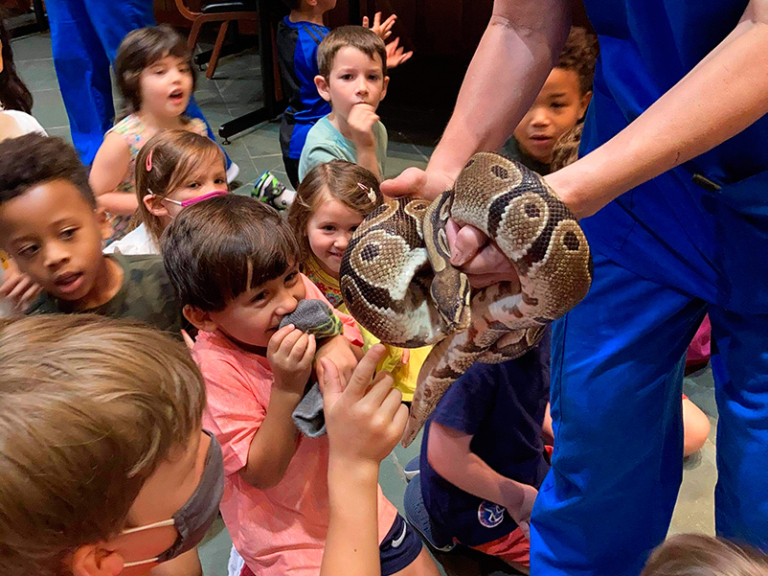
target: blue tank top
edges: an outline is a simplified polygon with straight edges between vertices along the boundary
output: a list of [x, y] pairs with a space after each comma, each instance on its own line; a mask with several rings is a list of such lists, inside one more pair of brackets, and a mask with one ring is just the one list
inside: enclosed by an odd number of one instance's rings
[[[735, 310], [768, 312], [768, 291], [754, 288], [768, 281], [768, 265], [762, 259], [762, 252], [768, 250], [768, 139], [768, 117], [764, 117], [749, 128], [704, 155], [625, 194], [582, 223], [593, 248], [623, 266], [648, 279], [672, 285], [689, 294]], [[735, 28], [749, 1], [745, 0], [584, 0], [588, 15], [599, 37], [600, 55], [596, 68], [594, 94], [585, 125], [581, 152], [582, 156], [618, 133], [682, 78]], [[715, 190], [701, 186], [702, 177], [722, 188]]]

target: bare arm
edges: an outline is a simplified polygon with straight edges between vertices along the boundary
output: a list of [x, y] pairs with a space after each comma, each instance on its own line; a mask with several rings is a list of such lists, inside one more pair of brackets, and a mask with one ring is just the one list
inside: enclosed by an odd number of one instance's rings
[[428, 461], [436, 473], [452, 484], [465, 491], [478, 497], [504, 506], [512, 517], [521, 525], [528, 521], [537, 491], [534, 487], [515, 481], [496, 472], [480, 458], [470, 450], [471, 435], [452, 429], [433, 421], [430, 430], [427, 452]]
[[568, 34], [571, 14], [570, 0], [495, 0], [493, 14], [465, 76], [455, 109], [441, 141], [430, 159], [426, 173], [411, 168], [397, 179], [383, 183], [382, 191], [388, 195], [418, 194], [432, 199], [450, 187], [461, 169], [472, 154], [479, 150], [496, 150], [503, 144], [530, 106], [550, 71]]
[[768, 112], [768, 17], [768, 0], [752, 0], [739, 24], [730, 35], [687, 75], [631, 124], [608, 142], [577, 162], [547, 177], [550, 184], [579, 217], [590, 215], [628, 190], [709, 150], [745, 129]]
[[106, 137], [95, 157], [89, 177], [89, 181], [100, 206], [113, 215], [132, 215], [138, 207], [138, 201], [135, 195], [115, 191], [129, 168], [131, 157], [130, 149], [120, 135], [110, 132]]

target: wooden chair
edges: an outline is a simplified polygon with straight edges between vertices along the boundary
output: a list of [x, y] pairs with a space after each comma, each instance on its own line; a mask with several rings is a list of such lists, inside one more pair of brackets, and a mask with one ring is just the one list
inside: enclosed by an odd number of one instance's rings
[[182, 15], [193, 23], [188, 40], [188, 46], [190, 50], [194, 50], [202, 25], [209, 22], [221, 22], [216, 41], [210, 57], [206, 74], [206, 78], [212, 78], [219, 58], [230, 23], [240, 21], [253, 21], [258, 22], [258, 13], [254, 10], [255, 4], [254, 0], [237, 1], [239, 0], [215, 2], [206, 5], [198, 12], [189, 9], [183, 0], [175, 0], [175, 4]]

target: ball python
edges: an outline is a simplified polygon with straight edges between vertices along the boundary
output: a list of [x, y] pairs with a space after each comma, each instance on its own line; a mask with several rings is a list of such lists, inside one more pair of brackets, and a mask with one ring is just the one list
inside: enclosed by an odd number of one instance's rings
[[[588, 293], [592, 277], [592, 262], [588, 242], [575, 217], [540, 176], [522, 165], [497, 154], [484, 152], [474, 155], [459, 174], [452, 189], [431, 202], [419, 199], [392, 199], [373, 211], [356, 230], [345, 252], [340, 269], [340, 288], [345, 303], [356, 320], [384, 343], [409, 348], [435, 344], [420, 372], [403, 443], [409, 446], [447, 388], [475, 362], [494, 363], [514, 359], [539, 343], [546, 325], [566, 313]], [[485, 233], [511, 261], [519, 277], [519, 283], [506, 282], [473, 291], [466, 276], [451, 265], [445, 226], [450, 217], [460, 225], [470, 224]]]

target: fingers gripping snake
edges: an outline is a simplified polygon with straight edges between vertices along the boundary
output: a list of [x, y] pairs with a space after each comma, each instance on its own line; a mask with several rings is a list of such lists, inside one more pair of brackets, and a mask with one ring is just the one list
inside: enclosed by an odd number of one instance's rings
[[[377, 208], [360, 225], [350, 241], [340, 269], [341, 295], [354, 318], [385, 343], [408, 348], [436, 344], [420, 372], [403, 445], [410, 444], [447, 388], [475, 362], [495, 363], [517, 358], [540, 341], [546, 325], [566, 313], [586, 295], [593, 275], [589, 245], [576, 219], [538, 174], [497, 154], [480, 153], [473, 156], [458, 177], [452, 189], [431, 202], [418, 199], [394, 199]], [[451, 266], [445, 226], [449, 216], [460, 225], [471, 224], [487, 235], [512, 262], [520, 280], [520, 289], [510, 281], [473, 291], [465, 275]]]

